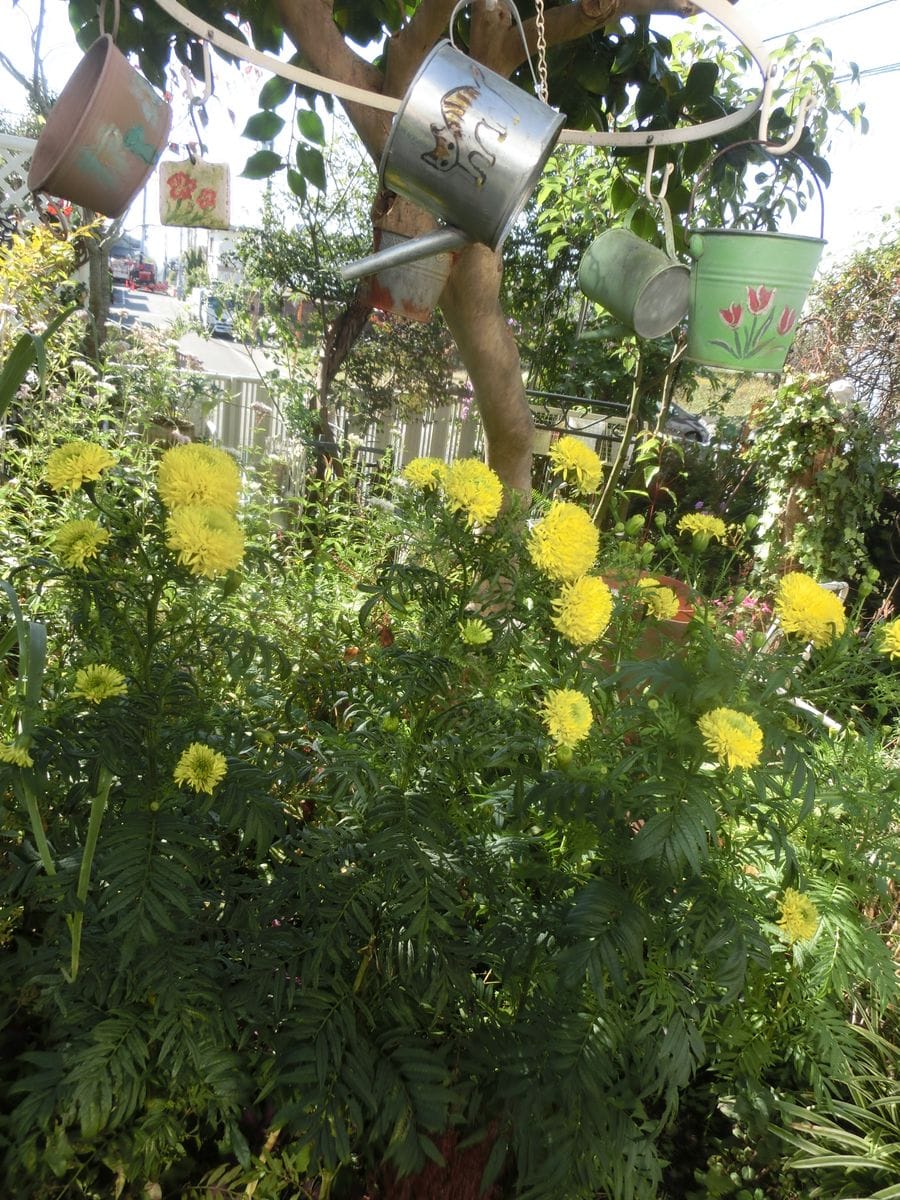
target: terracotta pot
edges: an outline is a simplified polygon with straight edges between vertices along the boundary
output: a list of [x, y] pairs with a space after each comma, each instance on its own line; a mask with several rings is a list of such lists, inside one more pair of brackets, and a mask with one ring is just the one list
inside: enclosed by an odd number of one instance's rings
[[626, 588], [636, 589], [639, 579], [650, 578], [656, 579], [660, 585], [672, 589], [679, 601], [679, 610], [673, 619], [658, 620], [648, 617], [642, 621], [640, 633], [633, 649], [633, 657], [639, 659], [668, 657], [676, 646], [686, 638], [690, 622], [694, 612], [694, 592], [681, 580], [645, 570], [639, 570], [629, 574], [605, 574], [603, 578], [614, 593]]
[[105, 33], [89, 48], [52, 109], [33, 153], [27, 183], [32, 192], [45, 192], [65, 199], [111, 218], [121, 216], [149, 177], [166, 143], [171, 122], [171, 108], [116, 48], [110, 35]]

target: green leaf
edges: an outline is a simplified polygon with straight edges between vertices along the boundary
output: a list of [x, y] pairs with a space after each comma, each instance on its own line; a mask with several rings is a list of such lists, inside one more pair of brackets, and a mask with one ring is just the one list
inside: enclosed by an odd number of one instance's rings
[[293, 168], [288, 168], [287, 173], [287, 180], [290, 190], [300, 199], [305, 201], [307, 197], [307, 185], [305, 177]]
[[241, 175], [246, 178], [253, 179], [265, 179], [272, 175], [284, 165], [282, 157], [271, 150], [262, 150], [253, 154], [247, 161]]
[[298, 168], [307, 181], [319, 190], [324, 192], [327, 186], [323, 156], [320, 151], [301, 144], [296, 147], [296, 159]]
[[633, 185], [625, 176], [619, 174], [614, 178], [610, 190], [610, 204], [614, 212], [619, 213], [626, 211], [635, 201], [637, 194]]
[[261, 142], [270, 142], [281, 130], [285, 124], [284, 118], [271, 111], [261, 111], [252, 115], [248, 120], [242, 132], [242, 136]]
[[692, 105], [708, 99], [713, 95], [714, 90], [719, 73], [719, 66], [712, 62], [697, 62], [692, 65], [685, 84], [682, 98], [685, 105]]
[[266, 81], [260, 91], [259, 98], [260, 107], [267, 110], [276, 108], [290, 96], [293, 84], [277, 75]]
[[322, 120], [315, 111], [306, 109], [298, 111], [297, 124], [300, 134], [309, 141], [321, 146], [325, 144], [325, 132]]

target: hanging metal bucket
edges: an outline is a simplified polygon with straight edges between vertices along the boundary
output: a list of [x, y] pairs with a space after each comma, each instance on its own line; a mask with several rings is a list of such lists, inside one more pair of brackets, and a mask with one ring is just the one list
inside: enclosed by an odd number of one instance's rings
[[[444, 253], [420, 260], [382, 269], [369, 276], [360, 293], [360, 300], [381, 311], [413, 321], [426, 322], [430, 319], [449, 276], [453, 259], [452, 254]], [[413, 239], [402, 233], [376, 228], [374, 238], [376, 252], [407, 244]]]
[[148, 178], [165, 146], [171, 122], [171, 108], [128, 62], [107, 33], [93, 42], [52, 108], [32, 156], [27, 184], [32, 191], [59, 196], [113, 219], [122, 215]]
[[690, 269], [675, 259], [668, 208], [664, 208], [667, 247], [664, 251], [624, 228], [609, 229], [597, 237], [585, 253], [579, 268], [578, 284], [584, 294], [607, 309], [622, 324], [643, 338], [658, 338], [670, 332], [684, 317], [689, 306]]
[[[768, 232], [712, 229], [691, 231], [689, 248], [692, 259], [686, 359], [708, 365], [743, 372], [780, 372], [795, 338], [797, 322], [810, 290], [826, 241], [822, 238]], [[820, 234], [824, 234], [824, 200], [818, 179], [814, 176], [822, 209]]]
[[[348, 280], [393, 265], [479, 242], [498, 249], [533, 191], [566, 118], [533, 95], [459, 51], [450, 39], [439, 42], [421, 64], [393, 121], [380, 166], [380, 186], [412, 201], [448, 226], [398, 247], [342, 267], [341, 276]], [[450, 19], [451, 33], [456, 16], [470, 0], [460, 0]], [[522, 31], [521, 20], [510, 0], [505, 0]]]

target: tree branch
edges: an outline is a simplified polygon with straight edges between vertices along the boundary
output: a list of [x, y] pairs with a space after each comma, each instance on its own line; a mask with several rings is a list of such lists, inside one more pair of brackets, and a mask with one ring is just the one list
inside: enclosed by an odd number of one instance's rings
[[[332, 0], [276, 0], [280, 20], [294, 45], [301, 51], [316, 72], [380, 94], [384, 86], [384, 79], [380, 71], [350, 48], [334, 21]], [[374, 162], [379, 160], [390, 125], [390, 114], [358, 104], [342, 102], [350, 120]]]

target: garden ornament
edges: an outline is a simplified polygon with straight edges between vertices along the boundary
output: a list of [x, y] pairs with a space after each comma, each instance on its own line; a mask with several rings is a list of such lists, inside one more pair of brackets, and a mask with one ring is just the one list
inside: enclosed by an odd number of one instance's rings
[[[197, 138], [197, 153], [189, 144], [187, 160], [162, 162], [160, 166], [159, 199], [161, 225], [225, 230], [230, 228], [230, 174], [227, 164], [207, 162], [203, 157], [206, 150], [197, 121], [198, 112], [205, 118], [205, 103], [212, 93], [212, 77], [208, 42], [203, 41], [204, 89], [202, 96], [189, 98], [190, 114]], [[190, 73], [185, 70], [185, 78], [190, 91]]]
[[[459, 250], [473, 241], [499, 248], [528, 199], [557, 140], [565, 116], [457, 49], [452, 37], [455, 18], [471, 0], [459, 0], [450, 19], [450, 37], [437, 44], [420, 67], [393, 122], [380, 166], [380, 186], [408, 199], [447, 224], [438, 229], [342, 267], [342, 278], [352, 279], [443, 251]], [[511, 0], [503, 0], [513, 16], [525, 42], [521, 19]], [[536, 91], [541, 88], [532, 68]]]
[[[824, 248], [824, 198], [818, 178], [813, 175], [819, 198], [821, 216], [819, 237], [800, 236], [754, 229], [692, 229], [688, 247], [692, 260], [686, 359], [715, 367], [752, 373], [781, 371], [796, 333], [796, 326]], [[687, 217], [690, 226], [697, 191], [704, 176], [720, 156], [741, 145], [756, 145], [777, 161], [785, 156], [785, 147], [771, 147], [765, 142], [751, 139], [722, 149], [704, 166], [692, 190]]]
[[100, 37], [92, 44], [52, 108], [37, 143], [27, 176], [30, 191], [58, 196], [113, 219], [121, 216], [149, 177], [166, 142], [171, 122], [171, 107], [129, 63], [113, 42], [118, 28], [118, 0], [115, 0], [114, 34], [104, 32], [104, 3], [99, 11]]
[[650, 148], [644, 187], [648, 199], [658, 204], [662, 212], [665, 235], [665, 251], [625, 228], [608, 229], [598, 236], [585, 253], [579, 269], [578, 284], [584, 294], [607, 309], [627, 330], [645, 338], [658, 338], [669, 332], [682, 320], [689, 306], [690, 269], [676, 259], [671, 215], [665, 196], [673, 164], [667, 164], [661, 189], [656, 195], [651, 188], [654, 148]]

